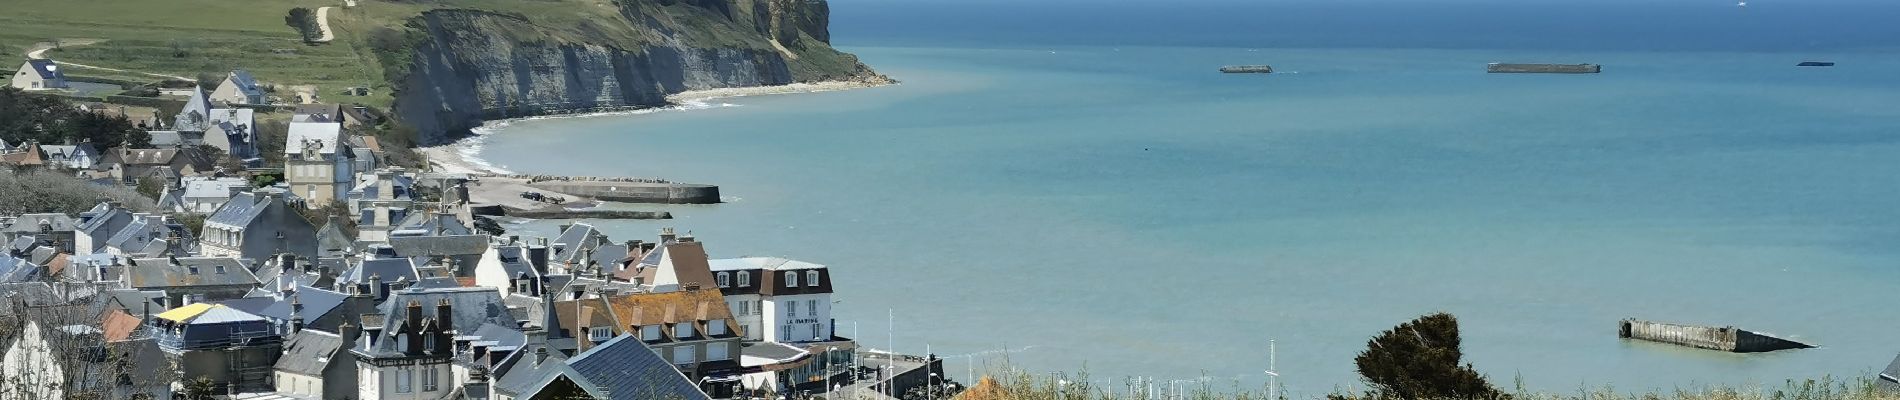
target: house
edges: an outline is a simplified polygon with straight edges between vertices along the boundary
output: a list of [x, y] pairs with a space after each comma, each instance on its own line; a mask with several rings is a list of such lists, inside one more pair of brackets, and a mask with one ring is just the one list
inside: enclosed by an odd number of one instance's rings
[[44, 165], [44, 159], [36, 142], [28, 140], [24, 142], [12, 151], [0, 154], [0, 165], [20, 167], [38, 167]]
[[205, 256], [243, 258], [255, 260], [263, 260], [286, 252], [307, 260], [316, 259], [316, 228], [277, 196], [266, 193], [240, 193], [205, 219], [200, 238], [201, 251]]
[[41, 145], [39, 150], [44, 164], [49, 167], [69, 169], [90, 169], [100, 159], [100, 152], [89, 142], [72, 145]]
[[47, 244], [61, 252], [72, 253], [75, 239], [76, 220], [67, 215], [58, 213], [35, 213], [18, 215], [10, 224], [0, 228], [0, 238], [12, 244], [23, 238], [31, 238], [33, 243]]
[[717, 283], [708, 263], [708, 258], [702, 244], [689, 235], [675, 237], [670, 229], [664, 229], [656, 248], [647, 252], [636, 264], [615, 274], [615, 279], [651, 286], [653, 291], [658, 292], [673, 291], [685, 286], [693, 286], [709, 288], [716, 287]]
[[[533, 259], [538, 251], [539, 257], [546, 257], [545, 248], [531, 250], [527, 245], [511, 238], [500, 245], [489, 247], [482, 256], [474, 272], [475, 285], [494, 288], [504, 297], [520, 294], [525, 296], [540, 297], [542, 277], [545, 273]], [[539, 265], [546, 264], [544, 260]]]
[[490, 237], [486, 235], [477, 234], [473, 235], [418, 236], [397, 236], [389, 238], [388, 244], [397, 256], [411, 259], [420, 268], [433, 268], [438, 269], [454, 277], [473, 277], [480, 261], [490, 246]]
[[236, 195], [243, 192], [251, 187], [250, 183], [242, 178], [232, 177], [186, 177], [181, 179], [183, 186], [183, 190], [180, 200], [187, 212], [199, 214], [207, 214], [214, 213]]
[[283, 346], [284, 353], [274, 366], [274, 383], [276, 392], [326, 399], [348, 398], [358, 393], [356, 363], [340, 334], [312, 329], [305, 329], [290, 335]]
[[259, 279], [241, 262], [233, 258], [207, 257], [171, 257], [167, 258], [134, 258], [124, 270], [123, 289], [146, 291], [165, 291], [165, 305], [174, 308], [187, 303], [227, 300], [241, 298], [260, 285]]
[[17, 89], [29, 91], [60, 89], [65, 89], [69, 86], [63, 73], [53, 60], [47, 59], [29, 59], [20, 67], [10, 80], [10, 85]]
[[108, 152], [95, 165], [95, 169], [107, 170], [107, 175], [125, 184], [136, 184], [140, 178], [160, 178], [177, 187], [182, 177], [198, 175], [216, 170], [216, 163], [213, 157], [194, 148], [146, 149], [119, 148]]
[[281, 355], [282, 338], [271, 331], [269, 323], [262, 317], [217, 304], [195, 303], [154, 315], [147, 328], [172, 364], [178, 367], [179, 383], [206, 378], [222, 393], [271, 391], [272, 369]]
[[375, 170], [375, 172], [360, 172], [353, 189], [346, 194], [350, 212], [360, 216], [357, 222], [360, 240], [369, 241], [387, 241], [390, 231], [395, 229], [395, 225], [405, 219], [414, 203], [413, 199], [415, 184], [414, 178], [406, 174], [404, 169], [396, 167]]
[[339, 124], [342, 128], [353, 129], [377, 123], [368, 114], [365, 107], [334, 104], [300, 104], [293, 110], [292, 122], [322, 122]]
[[335, 333], [340, 325], [364, 313], [374, 312], [376, 300], [370, 292], [347, 293], [323, 289], [288, 280], [280, 280], [275, 282], [291, 286], [280, 289], [268, 286], [262, 290], [269, 291], [269, 296], [227, 300], [219, 303], [265, 318], [272, 326], [273, 331], [287, 336], [300, 330], [316, 330]]
[[210, 117], [212, 106], [207, 93], [200, 87], [194, 87], [187, 98], [185, 104], [175, 116], [170, 130], [185, 132], [196, 132], [200, 133], [208, 131], [210, 127]]
[[[72, 398], [169, 398], [169, 382], [153, 372], [167, 368], [162, 354], [151, 340], [110, 340], [112, 334], [93, 324], [100, 320], [87, 320], [89, 308], [83, 305], [37, 308], [28, 312], [35, 317], [27, 318], [9, 334], [0, 368], [0, 376], [7, 376], [7, 385], [0, 387], [0, 398], [14, 399], [39, 398], [55, 399]], [[118, 322], [102, 327], [118, 329]]]
[[1891, 394], [1900, 394], [1900, 356], [1897, 356], [1878, 376], [1874, 383], [1876, 388], [1881, 391]]
[[390, 297], [380, 305], [378, 313], [361, 316], [360, 333], [352, 326], [345, 326], [341, 334], [357, 362], [359, 387], [356, 399], [425, 399], [443, 398], [456, 389], [457, 378], [452, 365], [462, 344], [485, 340], [481, 335], [486, 325], [513, 327], [516, 323], [494, 290], [486, 288], [412, 288], [390, 292]]
[[225, 78], [210, 95], [210, 100], [226, 104], [249, 105], [258, 105], [267, 104], [264, 91], [248, 71], [239, 69], [229, 72]]
[[636, 293], [556, 302], [552, 302], [548, 326], [558, 328], [549, 332], [549, 343], [554, 349], [566, 352], [584, 352], [622, 335], [633, 335], [681, 371], [693, 382], [713, 382], [700, 387], [708, 393], [731, 393], [733, 385], [743, 373], [739, 359], [741, 343], [737, 325], [718, 290], [689, 287], [683, 290], [666, 293]]
[[342, 257], [352, 254], [356, 248], [356, 239], [349, 236], [345, 229], [347, 222], [336, 216], [331, 216], [329, 221], [317, 232], [318, 256], [322, 258]]
[[331, 202], [343, 200], [350, 190], [355, 178], [352, 161], [353, 155], [346, 144], [338, 124], [304, 122], [290, 124], [284, 150], [286, 155], [285, 178], [291, 189], [305, 199], [308, 207], [317, 208], [325, 206]]
[[160, 257], [170, 255], [188, 255], [196, 252], [192, 235], [185, 226], [163, 215], [157, 214], [135, 214], [126, 226], [106, 239], [100, 251], [113, 256], [134, 257]]
[[676, 369], [657, 353], [632, 335], [619, 335], [573, 357], [563, 357], [539, 346], [530, 351], [516, 352], [498, 367], [498, 379], [493, 385], [493, 398], [503, 400], [553, 398], [583, 398], [625, 400], [665, 399], [688, 400], [709, 400], [709, 396], [697, 387], [694, 381]]
[[828, 268], [823, 265], [772, 257], [748, 257], [744, 258], [713, 260], [709, 262], [720, 290], [726, 297], [746, 339], [786, 343], [801, 343], [831, 341], [834, 336], [834, 322], [831, 315], [832, 288]]
[[210, 145], [224, 150], [233, 158], [239, 160], [253, 160], [261, 157], [255, 143], [257, 135], [253, 109], [246, 108], [216, 108], [209, 111], [210, 122], [202, 136], [202, 144]]
[[102, 202], [86, 212], [81, 213], [76, 221], [74, 236], [75, 241], [74, 254], [81, 255], [87, 255], [102, 251], [107, 240], [131, 223], [134, 217], [132, 212], [116, 202]]

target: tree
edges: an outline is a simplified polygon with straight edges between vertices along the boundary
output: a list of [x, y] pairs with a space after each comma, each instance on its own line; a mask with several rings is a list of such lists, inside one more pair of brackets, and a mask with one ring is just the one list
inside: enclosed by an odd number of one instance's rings
[[145, 212], [155, 209], [155, 202], [128, 188], [118, 185], [97, 185], [67, 176], [45, 172], [8, 172], [0, 172], [0, 215], [17, 215], [29, 213], [55, 213], [76, 214], [89, 210], [103, 200], [118, 201], [134, 211]]
[[[1383, 332], [1369, 341], [1366, 349], [1355, 358], [1358, 371], [1370, 389], [1364, 396], [1368, 399], [1503, 399], [1509, 397], [1498, 390], [1469, 364], [1462, 364], [1461, 340], [1455, 316], [1441, 312], [1426, 315]], [[1328, 399], [1341, 400], [1351, 397], [1332, 394]]]
[[138, 178], [136, 190], [140, 195], [153, 199], [155, 201], [161, 198], [166, 185], [162, 179], [154, 177]]
[[203, 377], [183, 382], [183, 390], [178, 397], [187, 400], [210, 400], [215, 399], [219, 392], [217, 385], [208, 378]]

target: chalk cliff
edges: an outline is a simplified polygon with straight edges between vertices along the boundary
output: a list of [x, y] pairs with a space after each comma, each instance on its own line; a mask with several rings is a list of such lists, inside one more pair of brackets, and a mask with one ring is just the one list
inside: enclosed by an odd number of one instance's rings
[[[441, 144], [463, 136], [485, 120], [566, 112], [665, 105], [667, 95], [688, 90], [842, 80], [877, 81], [887, 80], [851, 56], [829, 47], [829, 9], [825, 0], [614, 0], [614, 15], [555, 26], [527, 15], [467, 9], [437, 9], [421, 13], [406, 23], [407, 60], [382, 58], [396, 92], [394, 111], [404, 123], [416, 129], [419, 144]], [[551, 6], [575, 6], [552, 1]]]

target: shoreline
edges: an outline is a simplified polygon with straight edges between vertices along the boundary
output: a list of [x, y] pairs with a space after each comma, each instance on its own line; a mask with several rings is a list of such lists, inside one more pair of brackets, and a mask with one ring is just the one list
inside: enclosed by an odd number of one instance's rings
[[736, 106], [731, 104], [707, 104], [708, 101], [728, 98], [775, 95], [817, 93], [878, 87], [895, 84], [895, 82], [847, 81], [827, 81], [808, 83], [795, 83], [784, 85], [722, 88], [686, 91], [667, 96], [668, 106], [604, 112], [550, 115], [485, 121], [482, 126], [473, 130], [475, 134], [448, 144], [420, 147], [414, 149], [425, 156], [426, 162], [436, 172], [481, 175], [509, 175], [515, 172], [488, 162], [478, 156], [494, 129], [506, 126], [514, 121], [560, 118], [582, 118], [617, 115], [633, 115], [672, 110], [686, 110]]

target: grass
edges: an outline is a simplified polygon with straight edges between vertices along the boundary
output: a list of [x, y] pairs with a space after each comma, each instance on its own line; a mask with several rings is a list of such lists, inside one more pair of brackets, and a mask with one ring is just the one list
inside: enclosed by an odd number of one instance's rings
[[[1168, 399], [1191, 400], [1253, 400], [1270, 399], [1265, 388], [1242, 388], [1235, 384], [1224, 387], [1204, 379], [1189, 383], [1172, 392], [1162, 389], [1164, 383], [1156, 382], [1155, 395], [1150, 396], [1142, 385], [1127, 384], [1125, 380], [1117, 379], [1113, 386], [1104, 385], [1102, 379], [1092, 379], [1086, 374], [1033, 374], [1016, 369], [1005, 368], [1003, 372], [983, 378], [969, 390], [957, 396], [956, 400], [1147, 400]], [[1755, 387], [1711, 386], [1660, 391], [1620, 391], [1610, 387], [1581, 388], [1573, 393], [1530, 392], [1519, 382], [1515, 391], [1508, 396], [1515, 400], [1900, 400], [1900, 394], [1879, 392], [1870, 378], [1837, 379], [1831, 376], [1815, 379], [1790, 380], [1778, 385]], [[1356, 393], [1340, 392], [1333, 395], [1352, 399]], [[1287, 398], [1282, 391], [1277, 397]]]

